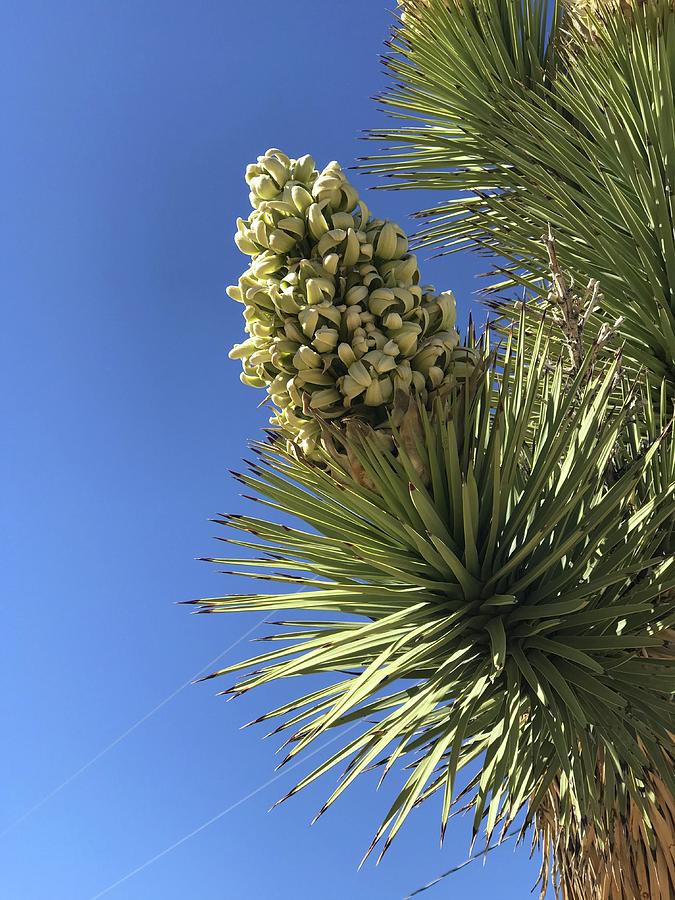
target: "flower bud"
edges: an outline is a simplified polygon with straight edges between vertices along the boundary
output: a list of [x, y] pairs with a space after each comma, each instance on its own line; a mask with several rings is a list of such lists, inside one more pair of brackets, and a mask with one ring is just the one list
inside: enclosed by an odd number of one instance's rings
[[331, 328], [325, 326], [316, 330], [313, 342], [313, 346], [319, 354], [328, 353], [332, 352], [336, 347], [339, 337], [338, 332]]
[[258, 198], [265, 200], [269, 200], [278, 195], [279, 189], [271, 176], [267, 174], [262, 174], [252, 178], [249, 183], [253, 194]]

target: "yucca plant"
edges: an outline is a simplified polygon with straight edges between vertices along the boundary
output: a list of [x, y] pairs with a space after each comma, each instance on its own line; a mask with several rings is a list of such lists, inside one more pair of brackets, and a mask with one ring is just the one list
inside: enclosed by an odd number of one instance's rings
[[[352, 438], [351, 450], [368, 477], [369, 488], [315, 460], [297, 458], [279, 432], [255, 448], [259, 458], [239, 479], [262, 504], [301, 520], [297, 526], [250, 516], [225, 516], [217, 521], [241, 534], [229, 542], [258, 552], [237, 574], [293, 584], [293, 592], [221, 597], [198, 601], [202, 612], [306, 610], [320, 618], [283, 621], [284, 631], [269, 638], [283, 646], [213, 674], [252, 669], [225, 691], [237, 695], [277, 679], [332, 672], [332, 682], [261, 716], [257, 721], [282, 718], [278, 731], [290, 730], [288, 761], [329, 730], [357, 723], [358, 734], [290, 791], [290, 796], [335, 766], [346, 766], [322, 813], [361, 772], [380, 765], [384, 776], [398, 761], [408, 763], [410, 774], [375, 836], [371, 849], [384, 837], [383, 853], [414, 807], [438, 792], [441, 796], [441, 835], [459, 794], [473, 811], [474, 839], [483, 823], [487, 841], [506, 834], [522, 810], [524, 830], [536, 816], [550, 815], [550, 785], [557, 787], [556, 815], [563, 828], [596, 826], [599, 853], [609, 839], [604, 822], [630, 804], [646, 818], [653, 781], [672, 786], [671, 756], [660, 744], [669, 724], [672, 662], [641, 655], [649, 649], [661, 650], [675, 607], [662, 596], [675, 585], [675, 560], [663, 551], [663, 525], [675, 512], [673, 442], [662, 428], [646, 448], [619, 440], [636, 412], [636, 389], [626, 384], [622, 403], [614, 405], [620, 358], [593, 372], [587, 359], [570, 379], [563, 360], [551, 361], [542, 323], [531, 360], [523, 344], [507, 347], [498, 372], [492, 367], [488, 333], [483, 340], [483, 364], [462, 387], [428, 411], [420, 404], [421, 437], [416, 449], [424, 470], [414, 463], [397, 429], [392, 426], [393, 447], [384, 452], [371, 433]], [[667, 474], [669, 487], [639, 508], [635, 500], [656, 471]], [[596, 792], [596, 760], [607, 760], [606, 791]], [[478, 760], [481, 774], [458, 787], [461, 770]], [[240, 557], [212, 559], [213, 563], [239, 566]]]
[[[429, 188], [447, 194], [428, 211], [419, 242], [446, 252], [467, 247], [493, 257], [499, 276], [490, 300], [499, 320], [458, 349], [453, 298], [421, 286], [418, 264], [400, 227], [374, 218], [335, 162], [320, 172], [309, 156], [294, 160], [272, 149], [247, 170], [253, 213], [238, 223], [237, 243], [252, 263], [230, 295], [244, 304], [248, 340], [232, 353], [243, 361], [243, 381], [267, 390], [274, 429], [241, 479], [259, 503], [284, 517], [222, 516], [239, 556], [212, 561], [234, 566], [240, 575], [291, 585], [293, 590], [199, 600], [199, 612], [302, 610], [301, 617], [284, 619], [270, 651], [210, 676], [243, 671], [226, 693], [237, 695], [273, 680], [320, 674], [322, 685], [259, 717], [287, 735], [290, 760], [329, 730], [342, 729], [342, 747], [291, 790], [289, 796], [337, 766], [342, 772], [321, 813], [363, 772], [402, 766], [409, 775], [372, 840], [384, 852], [415, 807], [438, 794], [441, 831], [458, 808], [473, 812], [473, 839], [483, 832], [487, 848], [510, 835], [531, 832], [542, 851], [542, 896], [550, 881], [564, 900], [666, 900], [675, 895], [674, 583], [675, 453], [672, 424], [675, 383], [675, 152], [675, 11], [672, 0], [645, 3], [520, 0], [405, 0], [387, 62], [397, 82], [382, 100], [403, 126], [371, 134], [391, 146], [367, 165], [400, 187]], [[525, 300], [514, 305], [503, 293], [516, 286]]]

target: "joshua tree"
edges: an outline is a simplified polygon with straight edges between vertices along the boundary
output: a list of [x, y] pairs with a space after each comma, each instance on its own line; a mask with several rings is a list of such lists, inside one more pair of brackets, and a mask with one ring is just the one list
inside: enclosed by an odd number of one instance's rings
[[542, 894], [551, 880], [565, 900], [671, 898], [675, 893], [675, 806], [673, 688], [675, 445], [671, 427], [675, 386], [675, 9], [671, 0], [636, 6], [602, 1], [565, 10], [533, 0], [407, 0], [387, 60], [396, 82], [382, 100], [409, 124], [370, 135], [390, 147], [367, 164], [402, 187], [426, 187], [443, 193], [417, 240], [447, 251], [463, 246], [492, 254], [499, 277], [488, 298], [497, 318], [490, 327], [459, 344], [453, 296], [422, 285], [418, 262], [399, 226], [373, 217], [336, 162], [319, 172], [310, 156], [295, 160], [273, 148], [246, 170], [253, 213], [238, 222], [237, 244], [252, 262], [229, 295], [243, 304], [248, 338], [232, 352], [243, 361], [243, 381], [267, 391], [273, 427], [241, 482], [284, 517], [223, 516], [233, 544], [254, 552], [241, 574], [290, 584], [290, 591], [200, 600], [204, 612], [298, 610], [311, 613], [285, 622], [270, 651], [214, 675], [246, 669], [229, 691], [236, 695], [275, 679], [332, 672], [332, 681], [260, 716], [289, 734], [289, 760], [329, 730], [350, 726], [339, 749], [291, 791], [289, 796], [337, 765], [343, 774], [322, 812], [367, 768], [407, 767], [408, 777], [372, 841], [384, 852], [412, 810], [435, 793], [440, 797], [441, 837], [457, 805], [473, 812], [473, 840], [481, 832], [487, 845], [530, 829], [543, 852]]

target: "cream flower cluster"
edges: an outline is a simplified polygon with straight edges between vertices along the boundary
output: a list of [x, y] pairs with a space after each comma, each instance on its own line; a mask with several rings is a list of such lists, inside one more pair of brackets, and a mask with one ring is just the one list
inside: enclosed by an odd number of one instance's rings
[[385, 420], [396, 391], [419, 396], [424, 403], [446, 379], [458, 341], [455, 300], [451, 293], [434, 294], [432, 286], [421, 286], [418, 263], [401, 228], [393, 222], [374, 218], [336, 161], [319, 172], [310, 156], [293, 159], [272, 148], [245, 172], [253, 210], [248, 219], [238, 219], [235, 240], [240, 250], [251, 257], [250, 266], [227, 294], [243, 304], [247, 339], [234, 347], [229, 356], [242, 360], [242, 382], [266, 389], [276, 410], [272, 422], [284, 428], [306, 451], [311, 450], [321, 430], [315, 415], [333, 421], [349, 414], [361, 416], [375, 426]]

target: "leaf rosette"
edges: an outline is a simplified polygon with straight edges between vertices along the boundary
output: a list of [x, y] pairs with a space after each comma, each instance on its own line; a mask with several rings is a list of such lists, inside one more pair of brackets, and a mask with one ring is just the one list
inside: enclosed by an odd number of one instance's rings
[[[290, 733], [288, 761], [332, 729], [357, 728], [357, 734], [345, 733], [342, 747], [293, 788], [289, 796], [336, 766], [346, 766], [325, 810], [360, 774], [375, 766], [385, 774], [401, 760], [409, 773], [372, 843], [384, 838], [384, 852], [414, 807], [436, 794], [441, 798], [441, 834], [459, 797], [474, 811], [474, 836], [484, 824], [487, 840], [506, 833], [523, 810], [528, 825], [556, 791], [556, 819], [565, 830], [593, 831], [598, 853], [614, 839], [607, 824], [630, 808], [646, 829], [654, 782], [673, 790], [672, 704], [675, 662], [664, 649], [674, 619], [675, 559], [664, 536], [675, 512], [675, 447], [668, 421], [656, 425], [653, 440], [633, 448], [621, 438], [636, 410], [636, 387], [626, 386], [621, 403], [616, 403], [619, 361], [590, 373], [588, 361], [568, 380], [563, 362], [552, 364], [541, 327], [531, 356], [523, 347], [507, 346], [498, 373], [487, 363], [431, 417], [420, 403], [421, 438], [416, 445], [429, 479], [423, 480], [401, 434], [392, 427], [393, 449], [384, 452], [370, 433], [354, 439], [350, 449], [367, 475], [367, 487], [293, 455], [279, 439], [256, 447], [260, 459], [240, 479], [264, 505], [301, 520], [295, 526], [250, 516], [226, 516], [218, 521], [240, 533], [231, 542], [260, 554], [240, 574], [293, 585], [290, 592], [221, 597], [198, 601], [202, 612], [304, 610], [306, 617], [283, 622], [270, 651], [213, 674], [246, 670], [226, 693], [240, 694], [277, 680], [312, 674], [321, 676], [322, 686], [263, 715], [258, 721], [281, 719], [276, 731]], [[664, 481], [666, 488], [645, 501], [654, 478]], [[602, 759], [604, 788], [597, 791], [597, 762]], [[240, 558], [213, 562], [241, 565]]]

